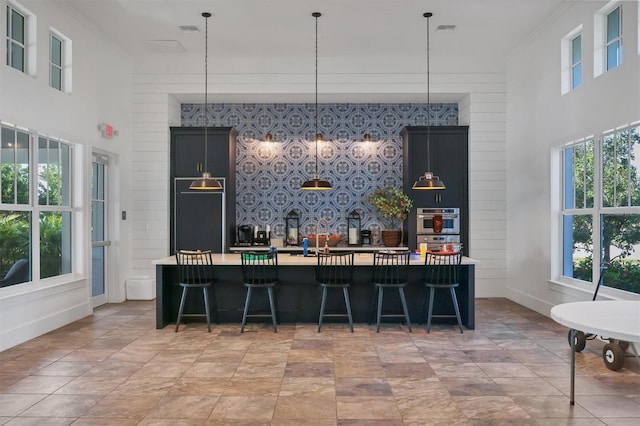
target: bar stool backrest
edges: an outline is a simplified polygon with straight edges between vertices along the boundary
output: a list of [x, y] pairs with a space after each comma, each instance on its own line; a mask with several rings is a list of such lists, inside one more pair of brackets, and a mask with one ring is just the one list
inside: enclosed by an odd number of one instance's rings
[[243, 252], [241, 255], [241, 265], [244, 283], [260, 285], [261, 284], [272, 284], [278, 281], [278, 265], [277, 252]]
[[351, 284], [353, 275], [354, 253], [352, 252], [342, 252], [340, 253], [319, 253], [317, 265], [315, 273], [316, 275], [316, 281], [321, 284], [336, 285], [346, 285]]
[[406, 284], [408, 281], [408, 270], [410, 254], [410, 251], [396, 252], [381, 252], [383, 251], [374, 253], [374, 260], [373, 283], [378, 284], [396, 285], [401, 284]]
[[445, 254], [443, 253], [433, 253], [427, 252], [425, 259], [425, 283], [437, 284], [444, 285], [459, 284], [460, 269], [462, 254], [458, 253]]
[[186, 285], [203, 285], [212, 283], [215, 279], [213, 268], [212, 251], [190, 251], [182, 250], [175, 253], [179, 276], [179, 283]]

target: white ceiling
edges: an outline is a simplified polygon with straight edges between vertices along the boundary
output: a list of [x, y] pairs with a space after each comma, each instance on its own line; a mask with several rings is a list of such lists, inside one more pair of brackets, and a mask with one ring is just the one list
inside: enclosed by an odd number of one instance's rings
[[[423, 72], [426, 40], [426, 19], [421, 15], [428, 11], [434, 14], [430, 21], [431, 33], [431, 69], [445, 73], [466, 70], [471, 63], [476, 71], [494, 72], [496, 67], [503, 67], [505, 57], [534, 31], [572, 0], [263, 0], [57, 0], [81, 13], [95, 28], [135, 58], [177, 55], [172, 50], [175, 46], [185, 48], [179, 55], [201, 55], [204, 51], [204, 19], [201, 12], [212, 12], [209, 22], [209, 55], [217, 61], [232, 60], [243, 61], [258, 69], [262, 61], [270, 60], [268, 72], [282, 73], [291, 71], [291, 62], [279, 58], [293, 58], [304, 63], [303, 72], [313, 71], [315, 25], [311, 12], [318, 11], [323, 14], [318, 20], [320, 67], [327, 57], [342, 65], [347, 72], [360, 72], [361, 68], [377, 65], [384, 72], [390, 72], [390, 61], [397, 67], [407, 59], [413, 59], [414, 72]], [[197, 26], [201, 32], [182, 32], [179, 26]], [[435, 31], [439, 25], [456, 25], [455, 31]], [[416, 68], [419, 57], [421, 69]]]

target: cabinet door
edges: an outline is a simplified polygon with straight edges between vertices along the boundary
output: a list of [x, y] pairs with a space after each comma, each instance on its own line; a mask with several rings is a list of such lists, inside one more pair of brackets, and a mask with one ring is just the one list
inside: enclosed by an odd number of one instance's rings
[[222, 194], [213, 192], [188, 190], [188, 181], [179, 184], [175, 195], [176, 199], [174, 226], [175, 250], [211, 250], [216, 253], [220, 253], [224, 251], [222, 246], [223, 224], [224, 217], [223, 212]]
[[174, 132], [172, 136], [172, 153], [173, 177], [196, 177], [201, 175], [204, 170], [204, 141], [202, 133], [195, 133], [191, 132], [179, 133]]

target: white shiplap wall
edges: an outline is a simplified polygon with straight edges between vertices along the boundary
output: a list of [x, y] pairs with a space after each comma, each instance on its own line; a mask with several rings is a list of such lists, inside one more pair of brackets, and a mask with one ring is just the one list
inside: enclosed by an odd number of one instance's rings
[[[460, 124], [469, 124], [470, 227], [471, 256], [481, 261], [476, 270], [476, 295], [480, 297], [493, 297], [504, 296], [506, 269], [505, 251], [506, 233], [506, 158], [505, 80], [502, 73], [453, 74], [433, 74], [431, 86], [433, 93], [450, 93], [460, 98]], [[169, 225], [168, 211], [169, 165], [169, 126], [180, 124], [180, 106], [173, 93], [198, 93], [201, 89], [197, 83], [202, 77], [191, 73], [177, 74], [141, 73], [134, 74], [133, 171], [132, 197], [134, 218], [132, 275], [155, 275], [151, 261], [168, 255]], [[323, 92], [332, 92], [339, 88], [345, 93], [364, 94], [379, 93], [382, 100], [385, 95], [402, 91], [410, 97], [425, 90], [421, 77], [391, 74], [362, 76], [341, 74], [325, 75]], [[252, 74], [250, 89], [262, 96], [271, 93], [275, 101], [300, 90], [300, 82], [308, 80], [304, 75], [287, 79], [293, 83], [288, 85], [270, 75]], [[236, 75], [216, 76], [215, 90], [221, 93], [247, 93], [247, 81]]]

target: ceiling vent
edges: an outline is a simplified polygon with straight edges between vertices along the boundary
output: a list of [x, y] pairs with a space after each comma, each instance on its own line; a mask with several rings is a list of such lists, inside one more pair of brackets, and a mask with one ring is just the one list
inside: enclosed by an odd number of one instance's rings
[[457, 25], [450, 24], [446, 24], [444, 25], [439, 25], [436, 30], [437, 31], [451, 32], [455, 30], [456, 26]]
[[200, 32], [199, 28], [195, 25], [180, 25], [179, 28], [181, 31], [186, 33], [191, 32]]
[[144, 43], [148, 50], [155, 53], [178, 53], [185, 52], [185, 48], [181, 45], [179, 41], [175, 40], [145, 40]]

